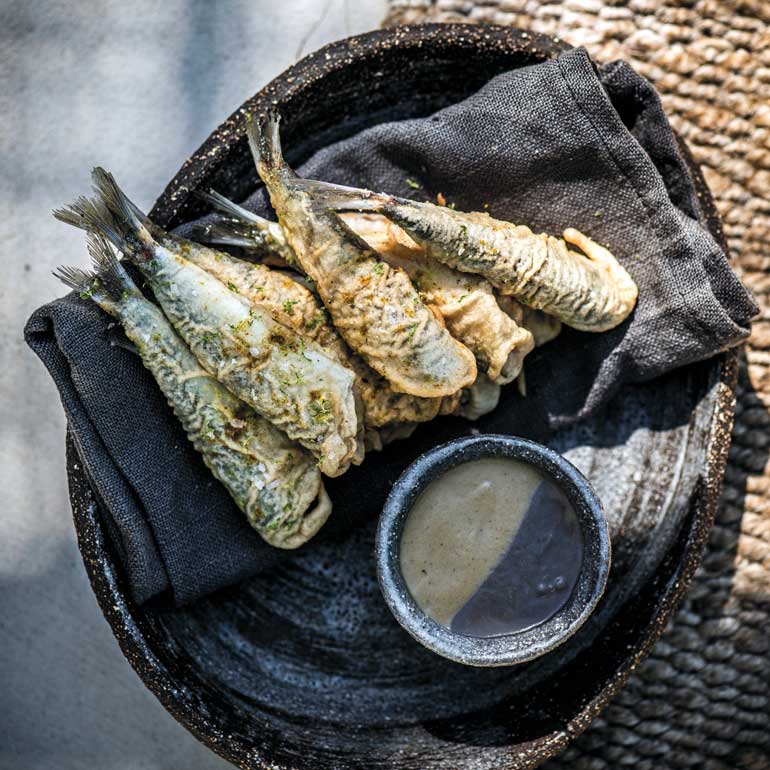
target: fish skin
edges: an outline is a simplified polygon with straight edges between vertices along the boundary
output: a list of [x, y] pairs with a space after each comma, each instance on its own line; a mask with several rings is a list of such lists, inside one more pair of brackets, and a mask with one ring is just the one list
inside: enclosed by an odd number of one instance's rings
[[[157, 306], [142, 296], [121, 268], [114, 266], [124, 287], [118, 292], [108, 292], [108, 283], [86, 274], [87, 283], [76, 286], [120, 322], [146, 367], [154, 377], [188, 437], [214, 476], [222, 483], [255, 530], [271, 545], [282, 548], [296, 548], [311, 538], [327, 520], [332, 509], [316, 462], [310, 453], [291, 441], [280, 431], [237, 398], [205, 370]], [[106, 244], [92, 243], [92, 247], [104, 252]], [[103, 261], [99, 267], [103, 276]]]
[[476, 379], [476, 364], [472, 353], [453, 338], [421, 300], [404, 271], [382, 264], [365, 243], [347, 228], [335, 214], [315, 204], [311, 186], [293, 173], [281, 157], [277, 115], [271, 114], [248, 127], [250, 143], [260, 175], [267, 187], [279, 221], [302, 268], [315, 282], [319, 295], [329, 311], [335, 326], [350, 347], [365, 359], [370, 366], [389, 381], [395, 390], [423, 397], [450, 396]]
[[161, 243], [154, 239], [132, 204], [122, 193], [109, 175], [97, 169], [95, 173], [97, 201], [79, 203], [59, 214], [62, 219], [88, 230], [103, 232], [145, 276], [165, 314], [188, 345], [202, 366], [233, 393], [317, 457], [323, 473], [332, 477], [342, 474], [359, 451], [359, 414], [354, 389], [355, 376], [313, 343], [308, 343], [294, 331], [278, 323], [264, 310], [250, 305], [244, 298], [183, 256], [183, 249], [175, 246], [170, 236]]
[[[495, 219], [483, 212], [466, 213], [424, 202], [420, 202], [348, 188], [339, 188], [335, 202], [331, 185], [326, 199], [336, 211], [369, 211], [382, 214], [402, 228], [425, 249], [428, 256], [454, 269], [483, 276], [501, 293], [515, 296], [521, 303], [559, 318], [564, 323], [581, 331], [600, 332], [614, 328], [626, 319], [636, 304], [638, 290], [632, 278], [608, 250], [573, 228], [565, 229], [563, 240], [543, 233], [535, 234], [527, 227]], [[567, 241], [583, 250], [583, 255], [568, 248]]]

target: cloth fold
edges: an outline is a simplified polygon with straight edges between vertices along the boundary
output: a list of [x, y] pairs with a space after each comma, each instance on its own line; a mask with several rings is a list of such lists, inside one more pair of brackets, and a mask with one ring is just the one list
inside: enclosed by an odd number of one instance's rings
[[[440, 193], [462, 210], [487, 210], [494, 216], [555, 234], [572, 225], [615, 252], [639, 285], [639, 302], [630, 319], [613, 331], [592, 335], [569, 330], [527, 359], [527, 409], [517, 409], [519, 398], [510, 388], [498, 413], [479, 423], [482, 430], [510, 431], [543, 439], [556, 426], [591, 416], [624, 384], [647, 381], [676, 368], [711, 356], [746, 339], [756, 306], [731, 270], [725, 254], [706, 229], [694, 187], [654, 88], [622, 61], [596, 69], [583, 49], [574, 49], [555, 60], [501, 74], [464, 101], [425, 118], [381, 124], [321, 150], [298, 170], [305, 176], [423, 199]], [[28, 323], [24, 336], [54, 377], [88, 474], [102, 500], [137, 602], [169, 589], [175, 601], [182, 604], [275, 565], [285, 554], [263, 544], [196, 454], [138, 357], [109, 343], [108, 318], [91, 304], [70, 296], [37, 310]], [[445, 420], [328, 484], [335, 506], [330, 531], [379, 512], [389, 484], [421, 449], [468, 430], [456, 420]], [[271, 215], [263, 187], [243, 204], [262, 215]], [[417, 191], [406, 180], [421, 183]]]

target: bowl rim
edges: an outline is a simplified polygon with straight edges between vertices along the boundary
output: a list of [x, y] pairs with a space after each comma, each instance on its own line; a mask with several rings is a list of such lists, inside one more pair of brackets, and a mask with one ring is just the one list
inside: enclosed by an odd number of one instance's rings
[[[194, 736], [226, 760], [238, 766], [266, 768], [275, 766], [239, 734], [230, 732], [225, 725], [212, 725], [200, 692], [190, 687], [180, 688], [173, 662], [160, 660], [153, 645], [153, 627], [127, 592], [124, 577], [109, 548], [106, 531], [73, 437], [68, 428], [66, 435], [66, 461], [70, 498], [78, 545], [95, 597], [126, 659], [168, 712]], [[658, 577], [666, 586], [620, 664], [595, 693], [590, 693], [570, 718], [527, 744], [526, 754], [535, 765], [563, 751], [570, 742], [580, 735], [611, 701], [663, 633], [684, 598], [700, 561], [711, 531], [727, 459], [734, 414], [738, 366], [737, 347], [715, 356], [709, 390], [716, 389], [709, 430], [710, 440], [703, 470], [703, 482], [694, 490], [679, 542], [675, 543]], [[165, 228], [180, 223], [185, 202], [208, 181], [219, 166], [219, 144], [234, 131], [244, 133], [246, 118], [279, 98], [286, 98], [345, 65], [349, 58], [367, 52], [373, 55], [396, 46], [420, 48], [427, 40], [447, 48], [468, 45], [506, 47], [513, 53], [526, 43], [528, 52], [550, 58], [569, 47], [559, 39], [513, 27], [487, 24], [437, 23], [380, 29], [329, 44], [296, 63], [255, 94], [210, 134], [198, 150], [185, 162], [158, 199], [149, 215]], [[692, 174], [709, 229], [726, 252], [727, 246], [718, 212], [701, 171], [683, 140], [678, 143]], [[521, 767], [521, 757], [511, 756], [511, 767]], [[184, 671], [193, 684], [198, 673]]]
[[[376, 531], [375, 556], [379, 584], [386, 603], [400, 625], [421, 644], [439, 655], [463, 664], [477, 666], [509, 666], [535, 659], [564, 643], [583, 625], [601, 598], [607, 581], [611, 558], [611, 545], [607, 523], [601, 501], [586, 477], [564, 456], [542, 444], [523, 438], [501, 434], [480, 434], [458, 438], [432, 448], [413, 461], [395, 482], [383, 508]], [[400, 542], [407, 517], [422, 492], [452, 468], [480, 459], [502, 457], [532, 465], [556, 484], [567, 496], [578, 520], [583, 540], [584, 557], [577, 581], [563, 607], [542, 623], [515, 633], [485, 638], [477, 638], [453, 632], [432, 619], [419, 607], [409, 591], [400, 568]]]

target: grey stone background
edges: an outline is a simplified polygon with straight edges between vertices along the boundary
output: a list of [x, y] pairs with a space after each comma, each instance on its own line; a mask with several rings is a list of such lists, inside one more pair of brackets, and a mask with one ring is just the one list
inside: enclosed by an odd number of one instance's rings
[[56, 392], [40, 363], [22, 343], [21, 329], [32, 309], [65, 291], [50, 273], [57, 264], [86, 264], [82, 235], [55, 222], [49, 211], [88, 190], [90, 168], [98, 163], [114, 171], [137, 204], [148, 208], [183, 162], [220, 121], [296, 58], [336, 39], [376, 27], [386, 12], [386, 0], [131, 0], [0, 0], [0, 392], [0, 692], [0, 770], [163, 770], [221, 768], [227, 765], [197, 742], [164, 711], [123, 658], [93, 598], [76, 545], [68, 502], [64, 466], [64, 418]]

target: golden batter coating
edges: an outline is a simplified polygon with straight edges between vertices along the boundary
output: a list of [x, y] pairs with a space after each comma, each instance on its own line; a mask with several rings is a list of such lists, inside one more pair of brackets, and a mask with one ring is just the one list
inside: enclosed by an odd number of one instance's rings
[[[562, 240], [543, 233], [535, 234], [528, 227], [515, 225], [480, 212], [465, 213], [425, 202], [418, 202], [370, 192], [337, 187], [336, 197], [333, 185], [326, 185], [326, 198], [330, 205], [341, 211], [369, 211], [383, 214], [401, 227], [426, 250], [428, 256], [458, 270], [483, 276], [503, 294], [510, 294], [529, 307], [542, 310], [578, 330], [598, 333], [613, 328], [626, 319], [635, 306], [638, 290], [632, 278], [608, 250], [573, 228], [565, 229]], [[569, 249], [567, 243], [579, 247], [584, 254]]]
[[360, 355], [398, 391], [424, 397], [448, 396], [474, 381], [477, 375], [475, 358], [469, 350], [454, 339], [422, 301], [405, 272], [382, 262], [366, 243], [352, 232], [339, 217], [314, 200], [313, 183], [297, 178], [281, 156], [277, 116], [272, 114], [249, 128], [249, 139], [259, 173], [266, 185], [279, 220], [302, 268], [315, 282], [319, 295], [331, 315], [334, 325], [351, 348]]
[[474, 353], [479, 367], [493, 383], [504, 384], [511, 382], [518, 375], [525, 357], [534, 347], [533, 336], [500, 308], [489, 283], [482, 277], [460, 272], [427, 257], [424, 249], [416, 244], [402, 229], [381, 216], [370, 214], [346, 213], [341, 215], [345, 222], [392, 266], [403, 269], [409, 276], [425, 302], [439, 311], [451, 335]]
[[317, 297], [288, 272], [249, 262], [198, 244], [190, 243], [185, 251], [186, 258], [213, 275], [227, 285], [231, 285], [253, 305], [267, 310], [277, 321], [317, 344], [335, 359], [355, 373], [357, 389], [363, 402], [365, 428], [377, 428], [393, 423], [429, 421], [438, 415], [442, 402], [442, 398], [425, 398], [397, 392], [359, 356], [352, 352], [330, 322], [327, 311]]

